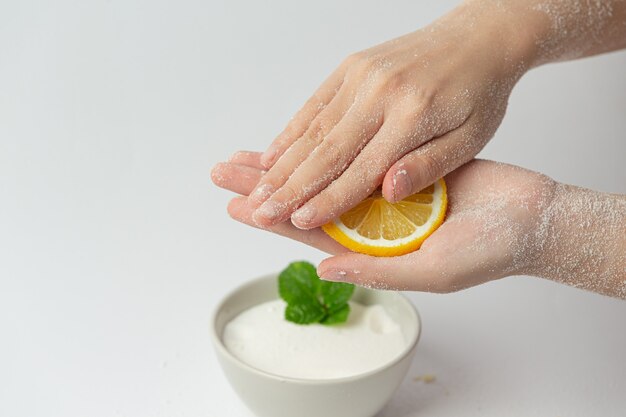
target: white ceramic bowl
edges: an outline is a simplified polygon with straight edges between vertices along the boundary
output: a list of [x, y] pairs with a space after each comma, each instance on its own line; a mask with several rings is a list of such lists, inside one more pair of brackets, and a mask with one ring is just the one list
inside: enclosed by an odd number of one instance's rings
[[244, 403], [259, 417], [318, 417], [323, 416], [336, 417], [372, 417], [384, 407], [402, 381], [407, 372], [415, 352], [421, 329], [420, 321], [417, 311], [407, 298], [397, 292], [369, 290], [357, 287], [352, 300], [365, 305], [380, 304], [384, 306], [388, 313], [401, 327], [407, 346], [399, 356], [389, 363], [371, 371], [350, 377], [320, 380], [301, 379], [279, 376], [253, 368], [232, 355], [223, 344], [222, 335], [225, 325], [241, 312], [258, 304], [278, 298], [277, 274], [259, 278], [243, 285], [232, 292], [220, 303], [215, 311], [211, 324], [211, 334], [220, 364], [229, 381]]

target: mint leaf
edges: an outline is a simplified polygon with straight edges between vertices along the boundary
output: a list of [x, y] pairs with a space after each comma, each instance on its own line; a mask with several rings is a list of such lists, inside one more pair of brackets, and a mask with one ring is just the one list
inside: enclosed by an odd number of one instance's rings
[[326, 313], [322, 305], [317, 302], [313, 303], [296, 303], [288, 304], [285, 310], [285, 318], [289, 321], [299, 324], [307, 324], [319, 322], [326, 317]]
[[331, 312], [348, 304], [346, 304], [351, 297], [354, 291], [354, 284], [324, 281], [320, 281], [320, 291], [322, 296], [322, 300], [324, 304]]
[[279, 295], [288, 303], [310, 300], [312, 299], [317, 301], [317, 295], [319, 291], [320, 281], [321, 281], [317, 275], [315, 267], [311, 264], [307, 262], [293, 262], [284, 270], [279, 274]]
[[348, 302], [354, 291], [354, 285], [346, 283], [334, 283], [320, 280], [313, 265], [307, 262], [301, 261], [292, 263], [284, 270], [280, 274], [278, 278], [278, 286], [280, 297], [288, 303], [285, 312], [286, 320], [299, 324], [321, 323], [330, 325], [345, 322], [348, 317], [350, 310]]
[[350, 311], [350, 304], [344, 304], [338, 309], [333, 312], [329, 313], [321, 322], [322, 324], [329, 325], [338, 324], [347, 321]]

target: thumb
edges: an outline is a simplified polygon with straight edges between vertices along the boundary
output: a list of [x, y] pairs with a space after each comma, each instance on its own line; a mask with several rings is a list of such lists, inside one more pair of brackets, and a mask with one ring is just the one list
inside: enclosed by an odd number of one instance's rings
[[396, 257], [376, 257], [355, 253], [347, 253], [328, 258], [321, 262], [317, 269], [319, 277], [325, 280], [339, 282], [348, 282], [364, 287], [385, 290], [407, 290], [437, 292], [450, 292], [446, 280], [441, 280], [441, 271], [436, 270], [436, 263], [429, 260], [428, 256], [423, 255], [419, 250], [407, 255]]
[[383, 195], [386, 200], [393, 203], [401, 200], [420, 191], [473, 158], [479, 150], [479, 147], [473, 145], [480, 143], [472, 138], [474, 131], [467, 122], [455, 130], [451, 131], [440, 137], [434, 139], [417, 149], [407, 154], [390, 167], [384, 178], [382, 189]]

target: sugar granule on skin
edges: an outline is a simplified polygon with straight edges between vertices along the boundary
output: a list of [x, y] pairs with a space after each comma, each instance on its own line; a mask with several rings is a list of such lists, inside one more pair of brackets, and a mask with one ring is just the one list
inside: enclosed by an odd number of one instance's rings
[[[447, 220], [433, 236], [432, 246], [428, 239], [415, 255], [405, 255], [399, 265], [393, 260], [380, 260], [382, 264], [358, 277], [352, 276], [354, 283], [371, 288], [425, 290], [439, 292], [450, 292], [509, 275], [531, 275], [548, 278], [580, 288], [626, 299], [626, 196], [604, 194], [572, 186], [559, 184], [544, 175], [509, 165], [478, 161], [473, 164], [487, 164], [484, 170], [474, 168], [471, 174], [461, 174], [450, 181], [451, 198]], [[484, 184], [480, 190], [464, 189], [463, 180]], [[448, 239], [461, 239], [458, 249], [450, 252]], [[444, 237], [447, 229], [465, 231]], [[413, 273], [422, 277], [419, 282], [412, 278]], [[430, 259], [435, 265], [424, 265]], [[509, 183], [516, 184], [511, 187], [503, 186]], [[425, 276], [424, 267], [430, 268]], [[467, 175], [475, 177], [467, 180]]]
[[537, 242], [544, 256], [533, 271], [536, 275], [543, 276], [576, 287], [626, 299], [626, 289], [623, 284], [626, 274], [626, 196], [611, 195], [567, 185], [560, 184], [557, 189], [557, 196], [554, 202], [544, 213], [537, 234]]
[[274, 190], [272, 186], [269, 184], [263, 184], [257, 188], [253, 193], [251, 197], [264, 200], [270, 196]]
[[[329, 190], [322, 192], [322, 197], [314, 200], [323, 202], [326, 195], [332, 200], [342, 188], [332, 184], [362, 184], [361, 189], [355, 192], [351, 188], [342, 206], [331, 209], [331, 217], [355, 202], [357, 192], [369, 191], [381, 178], [390, 159], [399, 158], [411, 151], [427, 157], [424, 135], [438, 136], [458, 129], [460, 134], [456, 144], [445, 143], [445, 153], [436, 160], [440, 173], [446, 173], [471, 158], [493, 134], [502, 117], [511, 88], [531, 63], [516, 62], [513, 49], [505, 46], [501, 51], [508, 66], [509, 76], [494, 80], [483, 90], [480, 85], [470, 85], [462, 91], [442, 98], [449, 106], [434, 106], [430, 100], [435, 90], [404, 83], [398, 86], [392, 70], [395, 64], [393, 56], [379, 53], [369, 54], [361, 64], [366, 72], [365, 80], [353, 96], [347, 112], [358, 112], [364, 126], [374, 120], [369, 113], [400, 109], [404, 120], [413, 122], [413, 131], [407, 132], [393, 124], [385, 128], [397, 141], [376, 147], [376, 151], [355, 157], [352, 170], [341, 180], [335, 181], [347, 168], [347, 163], [337, 164], [330, 170], [334, 173], [320, 181], [316, 180], [291, 194], [315, 194], [317, 189], [330, 183]], [[600, 41], [613, 13], [613, 1], [547, 0], [522, 3], [548, 22], [552, 36], [536, 40], [545, 59], [558, 59], [583, 54]], [[536, 258], [537, 249], [533, 250], [539, 240], [519, 224], [499, 218], [491, 213], [474, 213], [474, 220], [479, 220], [477, 214], [487, 215], [493, 220], [488, 231], [499, 230], [503, 233], [495, 237], [496, 242], [501, 243], [513, 261], [504, 271], [515, 274]], [[584, 254], [590, 261], [579, 261], [579, 255], [569, 257], [565, 266], [570, 269], [580, 268], [603, 267], [592, 247], [585, 247]], [[518, 1], [477, 2], [485, 10], [492, 6], [511, 15], [521, 6]], [[427, 40], [434, 46], [441, 40], [436, 31], [453, 23], [448, 19], [445, 25], [441, 22], [426, 28], [432, 34]], [[470, 12], [462, 22], [457, 21], [456, 26], [479, 27], [478, 13]], [[498, 268], [487, 261], [480, 261], [473, 267], [477, 271], [483, 269], [495, 274]], [[317, 140], [323, 141], [324, 131], [331, 127], [324, 118], [320, 123]], [[295, 200], [291, 199], [281, 206], [280, 210], [291, 210]], [[520, 209], [531, 211], [528, 201], [519, 200]], [[363, 145], [368, 142], [368, 129], [362, 128]], [[400, 39], [392, 40], [388, 45], [400, 45]], [[468, 121], [469, 114], [481, 116]], [[407, 56], [414, 52], [409, 49], [402, 52]], [[306, 158], [309, 153], [301, 151], [301, 156]], [[464, 101], [471, 101], [470, 105], [463, 106]], [[317, 148], [313, 153], [314, 158], [319, 153]], [[491, 243], [485, 240], [476, 245]], [[394, 176], [393, 180], [394, 190], [397, 180]], [[443, 86], [436, 93], [444, 91]], [[577, 282], [571, 285], [583, 285]]]

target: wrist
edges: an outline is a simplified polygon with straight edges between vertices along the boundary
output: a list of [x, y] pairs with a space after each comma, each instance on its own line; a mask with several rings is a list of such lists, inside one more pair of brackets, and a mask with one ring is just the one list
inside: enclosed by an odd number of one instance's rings
[[467, 0], [442, 18], [442, 23], [458, 22], [459, 26], [467, 27], [467, 36], [476, 39], [478, 48], [488, 52], [490, 59], [494, 60], [497, 64], [494, 68], [500, 78], [511, 80], [514, 84], [529, 70], [538, 65], [540, 58], [540, 48], [537, 40], [543, 30], [543, 23], [534, 18], [532, 10], [528, 10], [514, 1], [507, 2], [503, 6], [501, 2], [478, 0]]
[[536, 229], [534, 245], [537, 251], [535, 261], [525, 269], [524, 274], [538, 276], [577, 287], [612, 296], [626, 298], [626, 258], [624, 254], [626, 249], [626, 197], [602, 193], [565, 184], [557, 184], [551, 202], [541, 214], [539, 223]]
[[559, 208], [561, 207], [567, 193], [565, 184], [555, 183], [552, 197], [541, 212], [535, 229], [533, 233], [532, 246], [534, 253], [532, 257], [533, 261], [526, 266], [522, 273], [526, 275], [535, 276], [545, 278], [551, 278], [553, 269], [558, 267], [555, 258], [557, 254], [561, 252], [563, 243], [552, 237], [563, 234], [563, 226], [557, 214]]
[[466, 0], [458, 9], [473, 10], [475, 14], [483, 14], [490, 17], [490, 22], [499, 27], [502, 36], [513, 51], [512, 55], [520, 57], [526, 70], [551, 62], [573, 59], [626, 47], [625, 37], [626, 27], [623, 23], [626, 18], [626, 8], [623, 1], [574, 2], [565, 0], [508, 0], [503, 2], [498, 0]]

